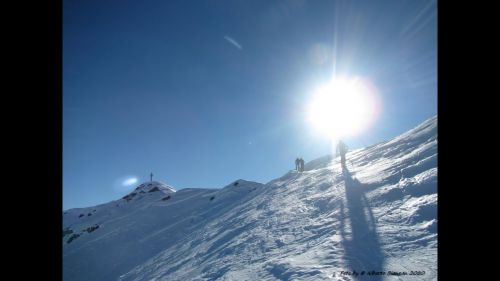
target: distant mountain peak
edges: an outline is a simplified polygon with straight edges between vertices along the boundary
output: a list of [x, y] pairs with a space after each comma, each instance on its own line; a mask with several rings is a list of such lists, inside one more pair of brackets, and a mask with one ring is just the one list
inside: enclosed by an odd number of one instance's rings
[[161, 192], [165, 194], [173, 193], [177, 191], [172, 187], [162, 182], [156, 181], [149, 181], [141, 184], [135, 188], [135, 190], [121, 198], [128, 201], [130, 201], [136, 196], [140, 194], [150, 193], [155, 192]]
[[158, 190], [163, 190], [171, 192], [176, 192], [176, 190], [171, 186], [159, 181], [147, 181], [149, 182], [145, 182], [140, 185], [136, 187], [135, 191], [144, 191], [148, 192], [154, 189], [155, 191]]

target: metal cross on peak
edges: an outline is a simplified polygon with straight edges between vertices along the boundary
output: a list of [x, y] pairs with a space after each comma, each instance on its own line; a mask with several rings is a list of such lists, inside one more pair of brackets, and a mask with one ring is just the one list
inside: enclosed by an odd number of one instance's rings
[[152, 182], [153, 174], [151, 171], [150, 178], [151, 183]]

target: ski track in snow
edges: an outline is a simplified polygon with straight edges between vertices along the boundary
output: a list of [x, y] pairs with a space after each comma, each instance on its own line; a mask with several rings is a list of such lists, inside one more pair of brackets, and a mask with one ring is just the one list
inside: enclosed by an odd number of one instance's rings
[[[90, 233], [86, 232], [68, 244], [68, 235], [63, 238], [63, 268], [64, 280], [72, 281], [87, 280], [376, 280], [437, 280], [437, 118], [433, 117], [415, 128], [391, 140], [347, 153], [347, 171], [343, 171], [338, 158], [330, 155], [308, 162], [303, 173], [292, 171], [264, 185], [248, 181], [238, 180], [221, 189], [185, 189], [174, 192], [151, 192], [147, 189], [128, 202], [123, 199], [93, 207], [65, 211], [63, 225], [77, 233], [95, 224], [101, 226]], [[395, 272], [426, 271], [423, 276], [356, 276], [342, 275], [341, 271], [394, 271]], [[77, 216], [94, 211], [93, 216]], [[172, 197], [163, 201], [167, 193]]]

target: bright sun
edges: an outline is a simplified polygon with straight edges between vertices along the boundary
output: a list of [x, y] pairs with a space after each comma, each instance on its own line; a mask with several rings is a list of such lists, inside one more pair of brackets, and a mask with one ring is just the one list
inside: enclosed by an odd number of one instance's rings
[[374, 87], [367, 81], [357, 78], [336, 78], [321, 87], [316, 91], [308, 108], [308, 121], [323, 134], [333, 139], [356, 135], [369, 127], [375, 119], [378, 112], [378, 104]]

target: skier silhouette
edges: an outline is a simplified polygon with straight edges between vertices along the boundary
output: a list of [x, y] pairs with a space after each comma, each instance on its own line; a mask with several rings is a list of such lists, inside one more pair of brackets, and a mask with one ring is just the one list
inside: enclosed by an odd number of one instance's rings
[[298, 172], [299, 170], [299, 165], [300, 161], [299, 158], [296, 158], [295, 163], [295, 168]]
[[337, 154], [340, 154], [341, 160], [341, 164], [343, 169], [347, 168], [346, 167], [346, 160], [345, 155], [348, 150], [348, 148], [346, 144], [341, 141], [339, 141], [337, 147]]

